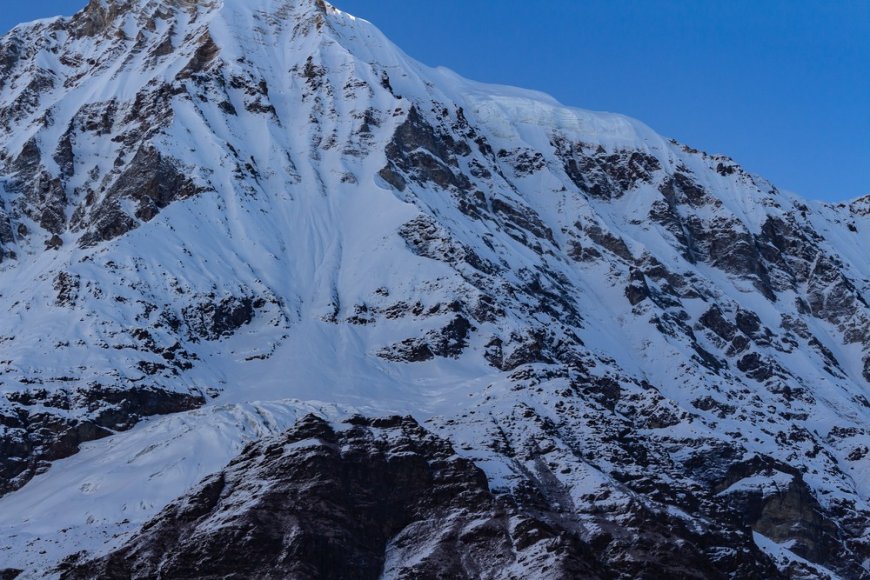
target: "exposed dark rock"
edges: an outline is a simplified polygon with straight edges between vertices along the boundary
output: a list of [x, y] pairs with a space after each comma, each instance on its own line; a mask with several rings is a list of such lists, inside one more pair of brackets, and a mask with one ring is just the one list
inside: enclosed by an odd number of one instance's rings
[[465, 192], [454, 192], [454, 196], [458, 199], [458, 209], [465, 214], [476, 220], [496, 222], [502, 231], [515, 240], [520, 242], [539, 254], [549, 253], [544, 244], [545, 240], [551, 244], [556, 244], [553, 234], [549, 227], [545, 225], [539, 215], [530, 207], [520, 200], [504, 198], [500, 196], [493, 196], [489, 197], [480, 190], [476, 190], [471, 193]]
[[772, 361], [755, 352], [753, 352], [743, 356], [737, 363], [737, 368], [748, 376], [760, 382], [766, 381], [778, 373], [778, 365]]
[[74, 21], [75, 27], [73, 32], [76, 36], [91, 37], [103, 34], [115, 21], [118, 16], [124, 13], [124, 9], [130, 8], [123, 3], [118, 1], [106, 2], [102, 0], [90, 0], [86, 8], [79, 13]]
[[[111, 100], [83, 105], [76, 114], [67, 131], [62, 138], [55, 153], [55, 161], [60, 165], [72, 170], [75, 158], [73, 146], [73, 134], [76, 130], [88, 133], [92, 133], [98, 136], [110, 134], [117, 120], [118, 104], [116, 98]], [[63, 175], [69, 175], [68, 171], [63, 171]]]
[[585, 232], [594, 243], [621, 258], [628, 261], [633, 261], [633, 256], [631, 252], [623, 239], [607, 231], [596, 225], [584, 229]]
[[738, 219], [731, 217], [717, 217], [710, 219], [702, 219], [693, 214], [684, 216], [679, 209], [682, 204], [692, 207], [707, 206], [716, 206], [721, 203], [711, 197], [685, 174], [677, 172], [673, 177], [664, 181], [659, 188], [664, 198], [653, 204], [649, 218], [664, 226], [674, 237], [683, 250], [684, 257], [690, 262], [706, 262], [724, 271], [747, 279], [772, 302], [776, 300], [775, 290], [784, 290], [783, 286], [772, 279], [764, 250], [765, 241], [757, 239]]
[[732, 175], [739, 169], [733, 165], [727, 165], [722, 163], [718, 163], [716, 167], [716, 172], [723, 176]]
[[697, 362], [698, 362], [713, 372], [718, 374], [719, 371], [727, 367], [728, 364], [718, 358], [713, 354], [699, 345], [692, 335], [689, 337], [693, 340], [691, 347], [695, 353]]
[[694, 207], [701, 207], [708, 203], [715, 203], [715, 199], [708, 195], [706, 191], [689, 176], [685, 173], [678, 171], [669, 178], [664, 181], [660, 187], [660, 191], [667, 197], [671, 197], [678, 203], [685, 202]]
[[73, 176], [75, 168], [75, 159], [72, 140], [71, 130], [68, 130], [61, 138], [53, 158], [58, 165], [62, 176], [67, 179]]
[[513, 370], [524, 365], [534, 363], [553, 363], [557, 358], [553, 348], [553, 338], [545, 329], [533, 329], [521, 334], [517, 333], [512, 334], [508, 352], [505, 355], [500, 370]]
[[602, 256], [601, 252], [592, 246], [585, 246], [575, 239], [571, 238], [568, 243], [567, 250], [568, 256], [572, 259], [579, 262], [593, 262], [601, 258]]
[[137, 226], [136, 221], [123, 210], [117, 200], [106, 200], [100, 205], [93, 218], [90, 230], [80, 238], [79, 243], [80, 247], [88, 247], [104, 241], [109, 241], [125, 234]]
[[469, 320], [462, 315], [458, 315], [446, 326], [437, 334], [437, 339], [434, 343], [433, 353], [442, 357], [458, 357], [468, 345], [468, 338], [473, 327]]
[[309, 56], [303, 69], [302, 75], [306, 80], [307, 85], [312, 92], [320, 91], [324, 84], [324, 77], [327, 69], [314, 63], [313, 57]]
[[57, 293], [57, 297], [56, 304], [60, 306], [71, 306], [75, 304], [80, 286], [80, 280], [79, 276], [70, 274], [66, 272], [61, 272], [57, 274], [54, 283], [54, 288]]
[[397, 362], [406, 362], [411, 363], [424, 362], [433, 359], [435, 356], [428, 342], [424, 340], [410, 338], [405, 340], [379, 352], [378, 355], [385, 359]]
[[231, 296], [218, 301], [211, 299], [193, 306], [189, 306], [183, 309], [182, 315], [187, 325], [191, 338], [195, 339], [200, 338], [208, 340], [215, 340], [232, 335], [235, 331], [251, 322], [255, 314], [254, 298], [248, 297], [237, 297]]
[[740, 309], [737, 313], [736, 318], [736, 325], [742, 332], [748, 336], [753, 337], [757, 335], [761, 329], [761, 322], [756, 313]]
[[733, 339], [737, 331], [737, 327], [726, 319], [718, 306], [714, 305], [699, 318], [699, 322], [711, 330], [717, 335], [728, 342]]
[[379, 352], [379, 356], [389, 360], [412, 363], [430, 360], [436, 357], [449, 358], [458, 358], [467, 346], [469, 335], [474, 329], [470, 321], [462, 315], [457, 315], [448, 325], [437, 331], [431, 331], [419, 338], [407, 339]]
[[66, 210], [68, 199], [61, 180], [52, 176], [42, 167], [41, 152], [35, 139], [31, 138], [25, 144], [12, 165], [15, 176], [9, 186], [12, 190], [22, 193], [22, 199], [18, 202], [25, 214], [38, 223], [44, 229], [52, 234], [61, 234], [66, 229]]
[[12, 244], [15, 240], [11, 220], [7, 214], [0, 208], [0, 246], [7, 244]]
[[[27, 74], [15, 79], [21, 81], [27, 81], [25, 86], [20, 85], [16, 95], [6, 102], [6, 106], [0, 108], [0, 126], [9, 129], [11, 125], [18, 123], [31, 116], [37, 116], [38, 120], [44, 123], [50, 122], [50, 114], [39, 110], [42, 96], [45, 92], [53, 89], [57, 78], [54, 72], [31, 61], [28, 67]], [[30, 59], [35, 52], [32, 39], [30, 39], [26, 51]], [[1, 80], [5, 84], [9, 76]]]
[[748, 459], [729, 463], [727, 471], [722, 478], [714, 483], [714, 491], [718, 493], [723, 491], [739, 481], [758, 474], [765, 474], [770, 475], [776, 472], [781, 472], [789, 475], [793, 477], [800, 477], [800, 471], [782, 462], [763, 455], [754, 455]]
[[[582, 325], [582, 318], [576, 304], [570, 297], [571, 285], [559, 274], [544, 268], [532, 273], [525, 271], [520, 272], [521, 276], [528, 281], [521, 287], [522, 291], [535, 307], [536, 311], [544, 313], [561, 322], [564, 330], [566, 325], [576, 328]], [[579, 345], [579, 340], [574, 337]]]
[[461, 264], [466, 264], [483, 273], [490, 274], [496, 272], [496, 267], [478, 256], [471, 248], [463, 245], [455, 240], [429, 216], [421, 215], [402, 226], [398, 232], [414, 253], [428, 258], [445, 262], [455, 266]]
[[15, 240], [11, 221], [7, 215], [0, 208], [0, 263], [11, 252], [13, 251], [6, 248], [14, 244]]
[[206, 479], [193, 492], [168, 506], [124, 547], [96, 561], [68, 564], [61, 577], [266, 577], [323, 578], [432, 578], [527, 577], [530, 573], [540, 578], [599, 577], [603, 571], [590, 547], [569, 530], [559, 529], [558, 520], [546, 521], [492, 495], [482, 472], [469, 461], [458, 457], [448, 443], [426, 432], [412, 418], [353, 419], [339, 432], [320, 419], [310, 415], [284, 434], [249, 446], [222, 472]]
[[643, 270], [644, 275], [649, 279], [655, 281], [663, 291], [665, 291], [675, 297], [693, 299], [701, 298], [706, 296], [705, 292], [700, 290], [695, 287], [690, 277], [674, 272], [654, 257], [646, 253], [637, 263]]
[[623, 151], [607, 152], [602, 146], [594, 146], [582, 143], [572, 143], [560, 136], [553, 136], [552, 143], [557, 155], [564, 162], [564, 170], [573, 183], [582, 191], [594, 197], [602, 199], [616, 199], [633, 189], [641, 182], [651, 182], [653, 173], [661, 169], [658, 159], [642, 151]]
[[416, 106], [412, 106], [404, 123], [398, 127], [392, 140], [386, 147], [388, 164], [380, 173], [381, 177], [402, 192], [405, 188], [405, 176], [419, 183], [432, 183], [444, 189], [453, 188], [464, 192], [472, 187], [466, 175], [457, 171], [458, 166], [457, 157], [468, 154], [468, 145], [458, 141], [448, 133], [438, 131], [422, 117]]
[[870, 216], [870, 195], [866, 195], [855, 200], [848, 206], [851, 213], [857, 216], [864, 217]]
[[805, 286], [804, 295], [799, 304], [801, 313], [813, 315], [838, 327], [847, 343], [870, 344], [870, 319], [866, 313], [866, 302], [853, 281], [844, 274], [838, 259], [829, 255], [818, 243], [820, 239], [814, 231], [800, 228], [793, 217], [788, 219], [769, 217], [762, 226], [761, 245], [765, 259], [771, 263], [771, 279], [784, 289], [797, 290], [801, 285]]
[[759, 486], [746, 486], [737, 491], [724, 494], [730, 507], [740, 516], [745, 524], [766, 537], [780, 544], [788, 542], [793, 552], [810, 561], [841, 571], [851, 577], [862, 577], [867, 572], [862, 570], [859, 563], [843, 552], [842, 544], [838, 540], [839, 530], [826, 514], [804, 481], [799, 471], [781, 462], [762, 456], [756, 456], [749, 460], [733, 464], [730, 468], [727, 477], [715, 487], [722, 492], [732, 485], [748, 477], [773, 477], [780, 473], [791, 477], [786, 487], [770, 486], [766, 492]]
[[45, 243], [45, 248], [49, 250], [56, 250], [62, 247], [64, 242], [62, 238], [57, 234], [53, 234]]
[[502, 149], [497, 154], [498, 159], [507, 162], [511, 167], [516, 176], [522, 177], [531, 175], [541, 170], [546, 166], [546, 162], [542, 153], [534, 151], [530, 149], [521, 149], [510, 151]]
[[397, 190], [401, 192], [405, 191], [407, 184], [405, 180], [393, 167], [388, 165], [379, 171], [378, 175], [387, 183]]
[[503, 368], [504, 362], [503, 342], [501, 338], [497, 337], [492, 337], [485, 346], [484, 357], [492, 366], [499, 369]]
[[196, 74], [201, 73], [207, 69], [219, 54], [220, 50], [209, 33], [207, 31], [199, 40], [199, 45], [191, 60], [177, 76], [179, 80], [187, 79]]
[[[101, 384], [72, 391], [60, 392], [35, 391], [6, 393], [7, 398], [18, 405], [12, 410], [0, 415], [0, 496], [21, 487], [35, 475], [47, 469], [50, 462], [78, 453], [79, 444], [111, 435], [113, 431], [129, 429], [143, 417], [184, 411], [196, 408], [204, 403], [202, 396], [179, 393], [157, 388], [105, 388]], [[54, 413], [51, 408], [74, 412]]]
[[124, 171], [107, 191], [103, 200], [92, 212], [86, 226], [89, 231], [80, 239], [80, 246], [85, 247], [104, 241], [108, 241], [126, 233], [139, 224], [121, 208], [122, 200], [134, 200], [138, 206], [134, 216], [142, 221], [150, 221], [164, 208], [174, 201], [189, 198], [201, 191], [185, 173], [177, 166], [176, 162], [162, 155], [154, 148], [142, 145]]
[[542, 221], [538, 215], [530, 207], [517, 207], [499, 198], [495, 198], [491, 200], [492, 210], [505, 221], [506, 228], [512, 226], [529, 232], [538, 239], [544, 239], [549, 241], [555, 243], [552, 232]]
[[849, 461], [860, 461], [864, 459], [870, 453], [870, 449], [866, 446], [860, 446], [855, 448], [847, 455], [846, 459]]
[[720, 402], [710, 396], [706, 396], [692, 402], [692, 405], [696, 408], [703, 411], [715, 411], [720, 418], [725, 418], [735, 413], [736, 409], [734, 406]]
[[632, 268], [629, 279], [629, 283], [625, 290], [626, 297], [633, 306], [635, 306], [644, 300], [650, 297], [651, 294], [644, 275], [639, 269]]
[[705, 223], [698, 220], [690, 219], [685, 222], [693, 241], [693, 252], [698, 259], [708, 262], [726, 272], [738, 275], [752, 281], [754, 286], [771, 301], [776, 300], [768, 270], [758, 250], [755, 239], [740, 222], [734, 219], [715, 219]]
[[595, 400], [605, 408], [612, 411], [615, 410], [617, 404], [622, 397], [623, 391], [618, 381], [610, 377], [601, 377], [585, 376], [572, 381], [572, 387], [587, 396]]
[[23, 51], [22, 40], [12, 35], [8, 35], [6, 42], [0, 43], [0, 89], [5, 88], [8, 75], [20, 61]]

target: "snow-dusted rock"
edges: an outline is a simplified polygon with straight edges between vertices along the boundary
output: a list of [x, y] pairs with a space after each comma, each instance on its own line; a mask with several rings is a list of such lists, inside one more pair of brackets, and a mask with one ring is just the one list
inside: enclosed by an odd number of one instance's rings
[[[79, 549], [97, 557], [119, 546], [108, 529], [126, 537], [230, 458], [217, 452], [182, 478], [168, 480], [159, 497], [132, 511], [137, 481], [127, 469], [106, 470], [99, 449], [121, 449], [126, 462], [153, 446], [182, 445], [189, 430], [222, 428], [233, 450], [249, 437], [218, 420], [217, 408], [294, 398], [356, 408], [365, 416], [410, 415], [485, 472], [492, 501], [556, 514], [582, 543], [593, 546], [605, 573], [629, 575], [673, 563], [708, 577], [775, 566], [791, 575], [868, 575], [870, 515], [870, 220], [865, 199], [837, 206], [806, 201], [742, 170], [734, 161], [682, 146], [623, 116], [568, 108], [539, 93], [476, 83], [412, 61], [371, 25], [318, 0], [93, 0], [78, 15], [19, 26], [0, 40], [0, 489], [0, 523], [0, 559], [37, 577]], [[75, 462], [90, 463], [127, 494], [105, 496], [96, 520], [87, 497], [95, 488], [63, 483]], [[60, 490], [72, 521], [54, 530], [48, 514], [28, 516], [15, 507], [47, 489]], [[203, 425], [179, 419], [143, 417], [184, 410]]]

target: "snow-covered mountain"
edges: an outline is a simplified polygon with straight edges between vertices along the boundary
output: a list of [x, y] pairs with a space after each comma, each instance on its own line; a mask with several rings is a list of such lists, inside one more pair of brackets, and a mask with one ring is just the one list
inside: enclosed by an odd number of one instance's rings
[[568, 108], [539, 93], [472, 82], [411, 60], [372, 26], [317, 0], [93, 0], [77, 15], [18, 26], [0, 41], [0, 494], [0, 576], [39, 577], [241, 575], [313, 577], [518, 577], [870, 577], [870, 197], [839, 205], [811, 202], [785, 192], [727, 159], [681, 145], [626, 117]]

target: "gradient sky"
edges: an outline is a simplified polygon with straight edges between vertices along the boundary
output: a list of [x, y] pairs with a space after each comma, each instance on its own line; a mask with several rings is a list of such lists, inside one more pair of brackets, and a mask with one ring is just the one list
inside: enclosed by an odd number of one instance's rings
[[[664, 135], [712, 153], [724, 153], [778, 185], [810, 198], [838, 201], [870, 193], [870, 0], [507, 0], [333, 0], [337, 7], [373, 22], [410, 55], [430, 65], [444, 65], [471, 79], [543, 90], [568, 105], [622, 113], [640, 119]], [[87, 0], [38, 0], [34, 2], [4, 2], [0, 26], [5, 31], [18, 22], [58, 14], [71, 14], [83, 6]]]

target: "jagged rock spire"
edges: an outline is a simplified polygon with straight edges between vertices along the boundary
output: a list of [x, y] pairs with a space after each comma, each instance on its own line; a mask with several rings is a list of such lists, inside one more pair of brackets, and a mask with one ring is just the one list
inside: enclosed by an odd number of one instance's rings
[[76, 32], [82, 36], [95, 36], [106, 33], [119, 18], [130, 13], [145, 13], [150, 16], [171, 11], [181, 10], [190, 13], [201, 11], [207, 12], [216, 9], [238, 5], [242, 7], [256, 8], [275, 13], [291, 8], [297, 15], [306, 10], [325, 15], [332, 6], [323, 0], [89, 0], [87, 6], [74, 16]]

